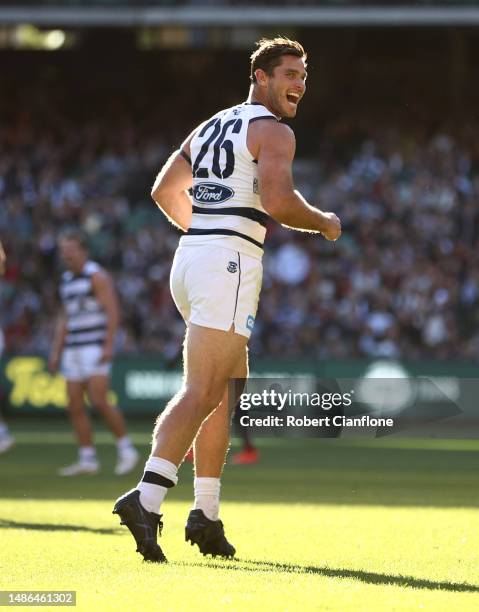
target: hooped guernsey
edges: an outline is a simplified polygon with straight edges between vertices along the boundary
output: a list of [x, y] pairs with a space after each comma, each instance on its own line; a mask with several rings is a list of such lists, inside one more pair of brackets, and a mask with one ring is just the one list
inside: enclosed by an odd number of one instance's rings
[[221, 111], [199, 126], [191, 141], [191, 160], [183, 150], [181, 154], [191, 163], [193, 179], [192, 190], [193, 208], [191, 226], [188, 231], [180, 240], [180, 245], [206, 244], [228, 248], [261, 259], [263, 254], [263, 246], [269, 217], [261, 205], [258, 184], [258, 172], [257, 161], [251, 154], [247, 145], [248, 126], [256, 120], [279, 120], [266, 107], [259, 103], [250, 103], [246, 102]]
[[107, 314], [93, 292], [92, 276], [103, 269], [96, 262], [87, 261], [80, 273], [76, 274], [70, 271], [65, 271], [62, 276], [60, 287], [60, 294], [67, 320], [67, 332], [64, 348], [71, 348], [97, 346], [101, 346], [105, 340], [107, 328]]

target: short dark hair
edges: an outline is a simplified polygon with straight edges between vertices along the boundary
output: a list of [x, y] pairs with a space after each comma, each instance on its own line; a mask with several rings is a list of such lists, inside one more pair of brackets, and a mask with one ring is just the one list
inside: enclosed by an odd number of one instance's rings
[[58, 242], [65, 240], [72, 240], [76, 241], [83, 250], [87, 251], [89, 250], [88, 243], [88, 238], [85, 232], [79, 229], [75, 228], [68, 228], [62, 231], [61, 231], [58, 237]]
[[270, 76], [273, 74], [274, 68], [281, 64], [283, 55], [290, 55], [302, 58], [307, 59], [307, 55], [303, 47], [299, 42], [283, 37], [276, 37], [272, 39], [263, 38], [256, 42], [257, 49], [250, 55], [251, 65], [250, 79], [253, 83], [257, 83], [255, 72], [258, 69], [262, 69]]

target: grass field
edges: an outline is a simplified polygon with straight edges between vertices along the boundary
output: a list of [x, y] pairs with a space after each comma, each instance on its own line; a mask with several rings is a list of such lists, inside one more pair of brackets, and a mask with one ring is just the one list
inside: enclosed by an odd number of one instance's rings
[[[137, 482], [140, 470], [133, 477], [113, 477], [114, 449], [109, 435], [100, 429], [96, 439], [103, 468], [100, 475], [66, 480], [55, 475], [56, 468], [75, 458], [71, 434], [64, 423], [49, 421], [13, 421], [12, 428], [17, 440], [16, 448], [0, 459], [0, 590], [77, 590], [77, 608], [83, 610], [321, 610], [479, 610], [479, 441], [441, 440], [261, 440], [262, 463], [254, 467], [230, 467], [224, 475], [222, 513], [229, 538], [237, 548], [237, 561], [208, 560], [184, 542], [184, 523], [191, 504], [192, 479], [191, 466], [182, 466], [179, 486], [170, 493], [163, 508], [165, 528], [161, 543], [170, 561], [168, 565], [143, 564], [132, 539], [111, 513], [113, 499]], [[150, 426], [141, 422], [133, 425], [133, 440], [147, 456]]]

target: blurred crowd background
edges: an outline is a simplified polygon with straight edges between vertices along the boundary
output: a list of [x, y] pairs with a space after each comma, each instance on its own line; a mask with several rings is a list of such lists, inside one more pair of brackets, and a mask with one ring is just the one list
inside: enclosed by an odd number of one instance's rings
[[[443, 112], [424, 122], [429, 106], [416, 104], [412, 114], [398, 115], [394, 99], [390, 103], [395, 112], [382, 114], [343, 99], [336, 115], [328, 99], [322, 101], [328, 110], [316, 113], [322, 97], [313, 91], [320, 85], [313, 66], [307, 94], [298, 112], [298, 149], [295, 171], [296, 185], [311, 203], [335, 212], [342, 219], [343, 235], [335, 245], [313, 235], [290, 231], [271, 221], [268, 228], [264, 261], [264, 283], [250, 351], [256, 356], [324, 359], [370, 357], [417, 359], [479, 359], [479, 127], [472, 113], [453, 117]], [[49, 353], [58, 305], [57, 284], [61, 268], [55, 243], [60, 229], [77, 225], [88, 232], [92, 257], [112, 272], [121, 301], [122, 321], [116, 349], [124, 353], [160, 352], [167, 358], [176, 355], [185, 330], [169, 293], [169, 270], [180, 233], [169, 226], [148, 195], [159, 167], [195, 125], [221, 108], [245, 100], [248, 88], [248, 52], [228, 56], [175, 54], [152, 59], [141, 71], [114, 59], [115, 49], [109, 48], [110, 60], [101, 57], [96, 71], [85, 60], [62, 59], [59, 65], [34, 59], [38, 66], [27, 79], [30, 60], [11, 58], [0, 84], [10, 95], [0, 101], [0, 235], [9, 257], [6, 275], [0, 282], [0, 319], [8, 354]], [[242, 65], [241, 74], [228, 72], [228, 66]]]

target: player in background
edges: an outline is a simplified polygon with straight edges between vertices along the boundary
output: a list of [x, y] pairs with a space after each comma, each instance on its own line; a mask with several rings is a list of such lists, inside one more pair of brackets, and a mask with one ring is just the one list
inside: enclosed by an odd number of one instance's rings
[[260, 459], [260, 451], [254, 443], [250, 428], [245, 426], [240, 423], [241, 412], [236, 409], [233, 418], [234, 434], [239, 437], [242, 443], [242, 447], [241, 450], [234, 454], [231, 458], [231, 465], [252, 465], [258, 463]]
[[[0, 412], [0, 454], [7, 452], [14, 444], [14, 439], [9, 430]], [[2, 244], [0, 241], [0, 277], [5, 273], [6, 259], [6, 255]], [[4, 349], [4, 337], [2, 329], [0, 327], [0, 357], [2, 356]], [[0, 401], [3, 397], [0, 389]]]
[[290, 228], [323, 235], [329, 241], [340, 237], [340, 223], [335, 214], [323, 212], [309, 205], [293, 187], [292, 164], [295, 152], [295, 139], [292, 130], [280, 122], [282, 117], [293, 118], [306, 89], [306, 53], [299, 43], [283, 38], [260, 41], [251, 58], [251, 85], [247, 101], [219, 112], [196, 128], [164, 165], [154, 184], [151, 196], [171, 222], [184, 231], [173, 261], [170, 282], [173, 298], [187, 325], [184, 347], [184, 381], [182, 389], [174, 396], [158, 419], [154, 432], [151, 456], [146, 463], [144, 473], [136, 488], [116, 500], [114, 511], [136, 539], [137, 549], [145, 560], [163, 562], [167, 560], [156, 540], [162, 526], [160, 508], [168, 489], [177, 484], [177, 470], [194, 439], [195, 479], [194, 484], [195, 502], [186, 522], [185, 537], [203, 553], [231, 557], [236, 551], [226, 539], [219, 513], [220, 479], [229, 443], [231, 416], [229, 406], [234, 406], [242, 389], [235, 389], [234, 397], [228, 398], [229, 379], [246, 379], [248, 372], [247, 344], [255, 319], [262, 279], [263, 244], [269, 217]]
[[82, 233], [72, 230], [63, 234], [59, 240], [60, 255], [67, 269], [62, 276], [59, 291], [63, 307], [59, 320], [49, 361], [49, 368], [52, 373], [57, 371], [61, 360], [61, 370], [66, 379], [69, 415], [79, 444], [79, 454], [78, 461], [60, 470], [59, 475], [66, 476], [96, 473], [100, 468], [93, 442], [91, 421], [85, 408], [84, 395], [88, 393], [92, 406], [99, 412], [116, 438], [118, 454], [115, 474], [122, 475], [132, 471], [138, 460], [138, 454], [128, 437], [123, 416], [119, 410], [108, 401], [110, 371], [113, 354], [113, 346], [119, 319], [117, 298], [111, 278], [98, 264], [88, 259], [87, 242]]

